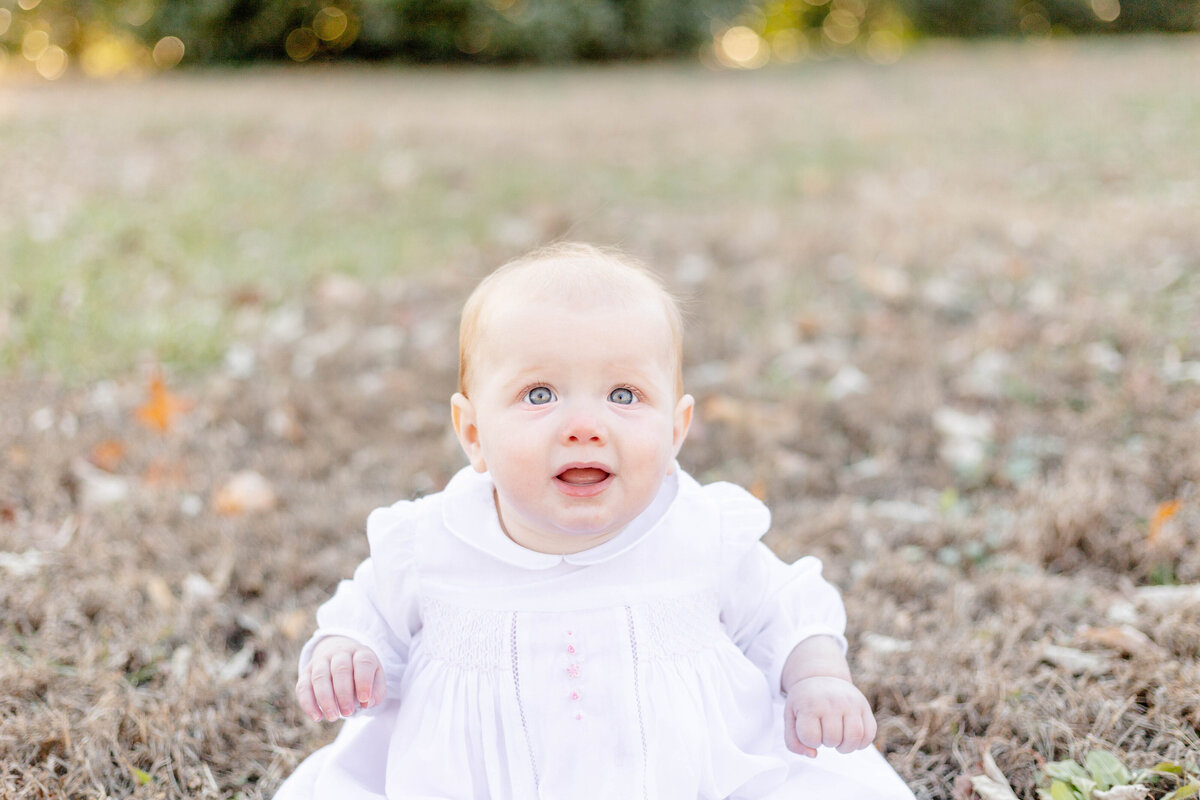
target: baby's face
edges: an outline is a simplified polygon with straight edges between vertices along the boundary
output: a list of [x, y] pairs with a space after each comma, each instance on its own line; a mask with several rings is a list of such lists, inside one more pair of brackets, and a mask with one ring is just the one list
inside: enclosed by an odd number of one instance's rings
[[510, 298], [491, 309], [471, 359], [474, 365], [467, 398], [460, 394], [451, 401], [455, 430], [475, 470], [489, 471], [496, 487], [498, 511], [507, 534], [516, 542], [540, 552], [571, 553], [591, 548], [614, 536], [651, 503], [670, 468], [691, 422], [692, 397], [676, 397], [676, 358], [667, 321], [652, 300], [627, 307], [613, 303], [587, 309], [565, 307], [562, 303]]

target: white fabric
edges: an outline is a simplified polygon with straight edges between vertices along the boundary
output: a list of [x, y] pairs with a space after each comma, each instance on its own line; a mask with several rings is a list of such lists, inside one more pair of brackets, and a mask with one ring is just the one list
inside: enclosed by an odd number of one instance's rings
[[374, 649], [386, 666], [389, 700], [345, 721], [336, 741], [306, 759], [280, 789], [276, 800], [320, 799], [461, 800], [692, 800], [792, 798], [910, 800], [913, 796], [878, 753], [870, 748], [847, 756], [824, 748], [814, 760], [788, 753], [783, 745], [780, 676], [783, 662], [796, 643], [811, 635], [829, 635], [845, 645], [843, 608], [837, 591], [821, 578], [821, 563], [811, 556], [786, 566], [759, 541], [770, 522], [766, 506], [730, 483], [701, 486], [676, 467], [649, 508], [614, 539], [588, 551], [564, 556], [530, 552], [505, 537], [496, 515], [490, 477], [464, 468], [440, 494], [374, 511], [367, 520], [370, 556], [318, 611], [318, 631], [301, 652], [303, 669], [317, 640], [331, 634], [349, 635]]

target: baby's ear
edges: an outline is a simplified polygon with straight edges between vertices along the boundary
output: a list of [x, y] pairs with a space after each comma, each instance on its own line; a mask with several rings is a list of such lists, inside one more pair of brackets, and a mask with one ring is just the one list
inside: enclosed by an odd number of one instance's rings
[[461, 393], [455, 393], [451, 400], [451, 412], [453, 427], [461, 445], [471, 464], [476, 471], [481, 473], [486, 471], [486, 465], [483, 457], [474, 408], [469, 399]]

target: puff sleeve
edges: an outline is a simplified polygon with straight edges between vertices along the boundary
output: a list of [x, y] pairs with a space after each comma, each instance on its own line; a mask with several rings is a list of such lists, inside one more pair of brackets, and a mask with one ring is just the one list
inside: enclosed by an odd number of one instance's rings
[[372, 649], [380, 659], [389, 686], [397, 687], [407, 663], [413, 638], [421, 627], [418, 581], [415, 566], [415, 534], [420, 502], [401, 501], [390, 507], [375, 509], [367, 519], [367, 532], [371, 555], [357, 567], [352, 578], [340, 582], [333, 596], [318, 609], [316, 616], [318, 628], [302, 649], [298, 666], [301, 674], [311, 659], [314, 647], [323, 638], [336, 635], [349, 637]]
[[797, 644], [811, 636], [824, 635], [834, 637], [845, 652], [845, 612], [839, 592], [821, 576], [822, 564], [816, 557], [804, 557], [789, 565], [780, 560], [761, 540], [770, 525], [770, 513], [766, 506], [740, 487], [725, 482], [705, 486], [704, 490], [720, 509], [722, 570], [721, 593], [722, 621], [730, 638], [766, 676], [774, 695], [782, 698], [781, 677], [785, 661]]

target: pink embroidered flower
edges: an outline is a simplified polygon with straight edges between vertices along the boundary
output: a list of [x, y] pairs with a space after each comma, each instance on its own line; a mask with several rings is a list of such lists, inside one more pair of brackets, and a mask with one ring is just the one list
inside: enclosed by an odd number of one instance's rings
[[569, 679], [577, 679], [580, 675], [580, 665], [576, 663], [573, 663], [567, 666], [566, 672]]

